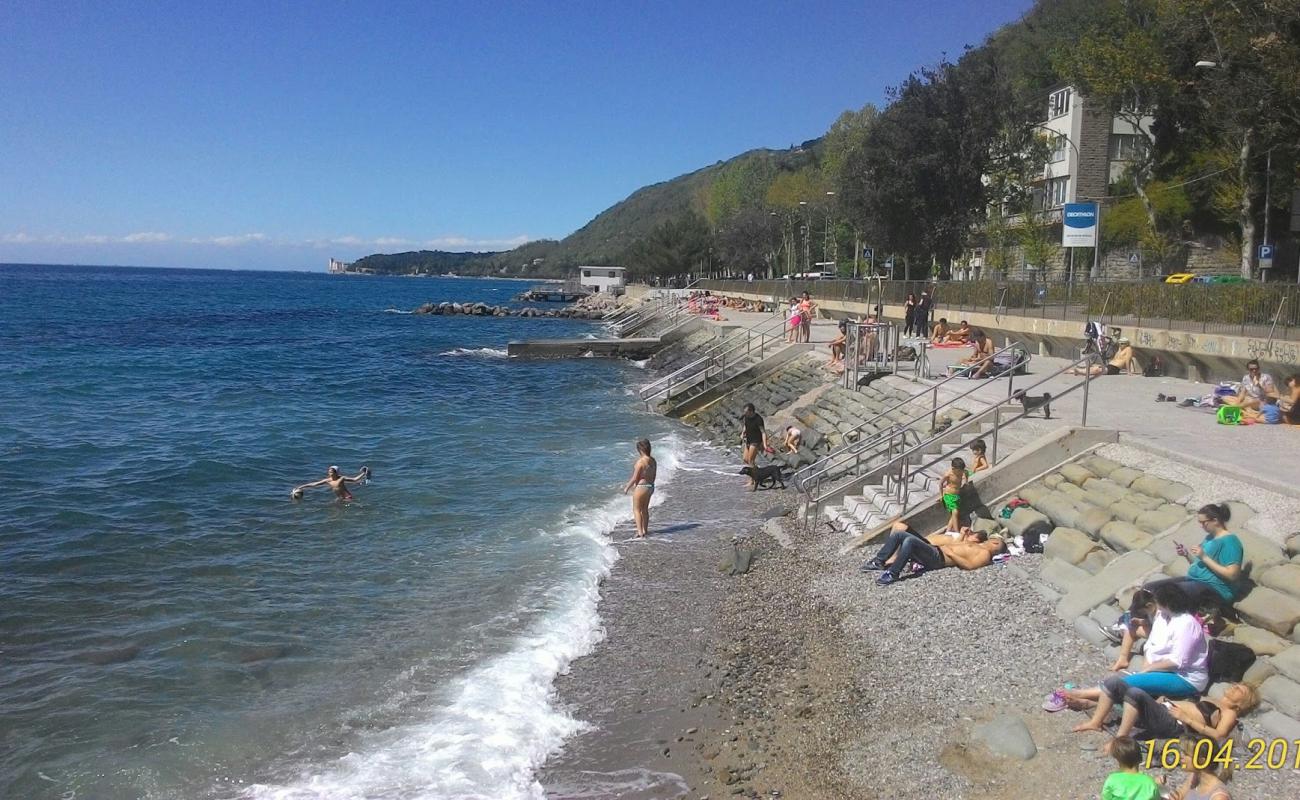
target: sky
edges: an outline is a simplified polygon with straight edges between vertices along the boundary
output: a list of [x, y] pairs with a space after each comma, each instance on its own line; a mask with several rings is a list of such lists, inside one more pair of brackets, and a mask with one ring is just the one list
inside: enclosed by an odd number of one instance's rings
[[1033, 0], [859, 0], [855, 2], [480, 2], [64, 2], [60, 0], [0, 0], [0, 262], [324, 270], [328, 259], [419, 249], [502, 250], [538, 238], [562, 238], [644, 185], [664, 181], [757, 147], [784, 148], [821, 135], [842, 111], [886, 103], [886, 91], [916, 68], [954, 57], [1027, 11]]

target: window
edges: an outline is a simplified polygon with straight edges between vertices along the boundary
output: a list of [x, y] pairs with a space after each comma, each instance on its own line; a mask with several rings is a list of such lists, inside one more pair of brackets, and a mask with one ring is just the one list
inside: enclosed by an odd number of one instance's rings
[[1067, 201], [1068, 197], [1069, 177], [1054, 178], [1048, 181], [1046, 189], [1046, 208], [1055, 208], [1063, 206]]
[[1063, 161], [1067, 158], [1068, 138], [1063, 135], [1056, 135], [1052, 137], [1050, 144], [1052, 148], [1049, 159], [1051, 163], [1057, 163]]
[[591, 271], [589, 270], [584, 270], [583, 273], [583, 277], [588, 278], [592, 277], [591, 276]]
[[1053, 93], [1049, 97], [1049, 119], [1059, 117], [1069, 113], [1072, 93], [1072, 89], [1066, 88]]
[[1109, 156], [1112, 161], [1133, 161], [1141, 156], [1146, 146], [1145, 137], [1140, 134], [1111, 134], [1109, 144]]
[[609, 271], [608, 273], [608, 277], [612, 278], [616, 278], [618, 274], [614, 271]]

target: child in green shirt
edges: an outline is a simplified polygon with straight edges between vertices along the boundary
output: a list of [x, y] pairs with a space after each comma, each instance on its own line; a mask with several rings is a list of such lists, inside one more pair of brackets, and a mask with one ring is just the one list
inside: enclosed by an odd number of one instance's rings
[[1110, 774], [1104, 783], [1101, 794], [1102, 800], [1159, 800], [1160, 793], [1158, 784], [1149, 776], [1140, 772], [1139, 767], [1141, 750], [1136, 741], [1130, 737], [1117, 737], [1109, 743], [1109, 754], [1116, 760], [1119, 770]]

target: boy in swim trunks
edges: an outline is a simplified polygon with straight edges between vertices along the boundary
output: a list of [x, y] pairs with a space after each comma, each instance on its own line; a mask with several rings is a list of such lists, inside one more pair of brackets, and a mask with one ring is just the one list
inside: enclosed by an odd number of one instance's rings
[[959, 516], [960, 492], [967, 478], [966, 465], [962, 458], [954, 458], [951, 462], [951, 469], [942, 476], [941, 504], [950, 514], [948, 525], [948, 530], [959, 530]]
[[342, 476], [337, 466], [329, 466], [326, 478], [296, 487], [291, 491], [291, 497], [296, 500], [301, 499], [305, 489], [323, 485], [328, 485], [338, 500], [347, 501], [354, 498], [347, 488], [347, 483], [357, 483], [368, 478], [370, 473], [369, 468], [363, 466], [360, 473], [353, 477]]

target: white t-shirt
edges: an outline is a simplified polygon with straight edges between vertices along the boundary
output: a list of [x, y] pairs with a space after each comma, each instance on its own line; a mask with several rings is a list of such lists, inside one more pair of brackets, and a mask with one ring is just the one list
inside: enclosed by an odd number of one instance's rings
[[1208, 682], [1208, 641], [1198, 620], [1190, 614], [1180, 614], [1171, 618], [1158, 611], [1153, 618], [1150, 634], [1144, 647], [1144, 657], [1148, 663], [1168, 660], [1176, 665], [1175, 673], [1190, 683], [1199, 691], [1204, 691]]
[[1255, 400], [1262, 400], [1266, 394], [1277, 394], [1277, 390], [1276, 385], [1271, 375], [1261, 372], [1259, 376], [1258, 382], [1254, 381], [1249, 374], [1243, 376], [1242, 387], [1248, 397]]

